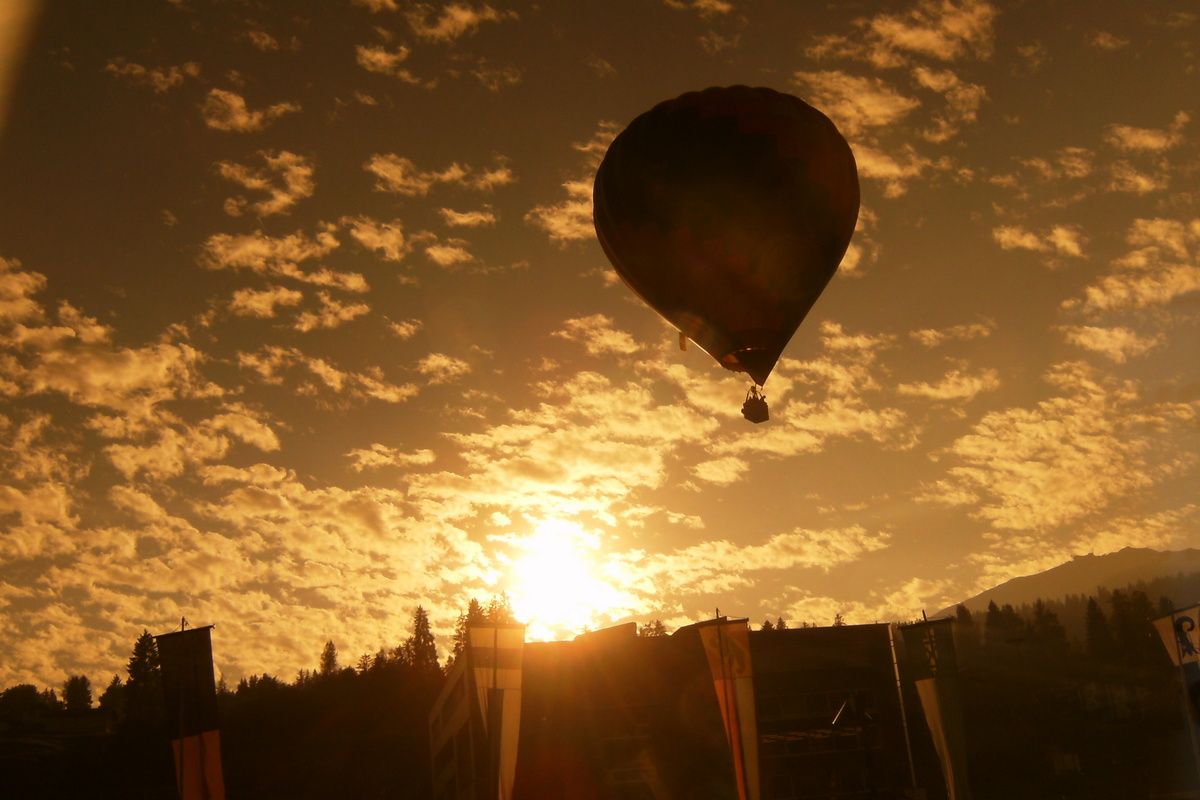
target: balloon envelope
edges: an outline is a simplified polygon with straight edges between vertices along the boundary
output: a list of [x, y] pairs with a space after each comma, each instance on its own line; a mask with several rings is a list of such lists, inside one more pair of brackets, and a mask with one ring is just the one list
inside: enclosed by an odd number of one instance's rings
[[786, 345], [838, 267], [850, 240], [858, 216], [859, 192], [856, 164], [847, 143], [827, 116], [797, 98], [765, 88], [734, 86], [696, 91], [662, 103], [635, 119], [611, 144], [595, 176], [593, 218], [599, 241], [620, 277], [653, 308], [728, 369], [746, 372], [759, 384], [764, 383]]

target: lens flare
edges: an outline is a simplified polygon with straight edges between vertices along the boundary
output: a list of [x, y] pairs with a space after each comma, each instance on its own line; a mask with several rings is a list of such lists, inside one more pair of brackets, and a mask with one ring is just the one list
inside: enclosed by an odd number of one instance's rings
[[508, 573], [509, 595], [515, 617], [527, 625], [527, 638], [534, 640], [549, 640], [568, 637], [609, 622], [629, 612], [630, 598], [616, 583], [612, 568], [603, 564], [600, 537], [586, 532], [578, 524], [559, 520], [546, 520], [538, 524], [532, 534], [510, 542], [519, 552], [511, 561]]

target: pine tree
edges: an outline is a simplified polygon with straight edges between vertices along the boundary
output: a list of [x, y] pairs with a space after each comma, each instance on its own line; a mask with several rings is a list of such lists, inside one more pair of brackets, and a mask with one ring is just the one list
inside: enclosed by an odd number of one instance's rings
[[99, 708], [119, 720], [124, 717], [125, 709], [125, 687], [118, 675], [113, 675], [112, 680], [99, 698]]
[[774, 626], [771, 620], [768, 618], [762, 623], [761, 630], [766, 631], [774, 631]]
[[460, 614], [456, 622], [453, 638], [452, 651], [447, 663], [447, 672], [468, 645], [468, 631], [471, 626], [484, 622], [486, 618], [485, 612], [478, 600], [471, 597], [466, 612]]
[[321, 654], [319, 664], [319, 674], [324, 677], [328, 677], [338, 671], [338, 652], [336, 647], [332, 640], [328, 640], [325, 645]]
[[405, 651], [407, 663], [422, 674], [433, 673], [440, 671], [435, 639], [433, 635], [427, 613], [422, 606], [418, 606], [413, 617], [413, 632], [405, 644]]
[[155, 638], [145, 629], [135, 642], [131, 657], [127, 664], [128, 679], [125, 688], [126, 719], [134, 725], [152, 727], [161, 722], [165, 715], [161, 681], [161, 670]]
[[494, 597], [489, 601], [486, 611], [486, 618], [488, 622], [499, 624], [507, 624], [515, 621], [509, 598], [506, 594]]
[[92, 688], [89, 679], [84, 675], [75, 675], [68, 678], [63, 687], [63, 698], [68, 712], [77, 713], [89, 710], [93, 704]]
[[787, 630], [788, 626], [786, 622], [782, 616], [778, 617], [774, 628], [778, 631]]

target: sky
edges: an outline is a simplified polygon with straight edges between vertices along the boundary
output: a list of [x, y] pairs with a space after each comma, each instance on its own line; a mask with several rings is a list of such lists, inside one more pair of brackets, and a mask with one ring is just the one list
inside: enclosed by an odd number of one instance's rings
[[[871, 4], [738, 0], [443, 1], [22, 3], [0, 22], [0, 509], [0, 680], [54, 685], [81, 671], [102, 682], [121, 669], [138, 633], [213, 622], [216, 669], [227, 679], [313, 667], [327, 638], [348, 661], [406, 637], [416, 605], [427, 608], [443, 648], [466, 601], [507, 593], [534, 638], [569, 637], [588, 627], [661, 618], [671, 627], [720, 613], [823, 623], [909, 619], [1085, 552], [1200, 546], [1200, 358], [1200, 10], [1192, 3], [922, 1]], [[766, 382], [772, 420], [752, 426], [739, 413], [749, 382], [693, 348], [621, 283], [603, 256], [591, 224], [591, 178], [610, 140], [638, 114], [687, 90], [730, 84], [760, 85], [795, 94], [830, 115], [853, 147], [863, 192], [859, 223], [845, 260]]]

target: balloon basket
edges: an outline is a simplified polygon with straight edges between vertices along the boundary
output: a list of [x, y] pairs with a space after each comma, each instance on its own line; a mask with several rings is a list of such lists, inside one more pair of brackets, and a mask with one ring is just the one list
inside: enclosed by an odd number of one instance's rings
[[768, 408], [765, 396], [757, 386], [752, 386], [748, 392], [742, 407], [742, 414], [744, 418], [753, 423], [758, 424], [769, 420]]

